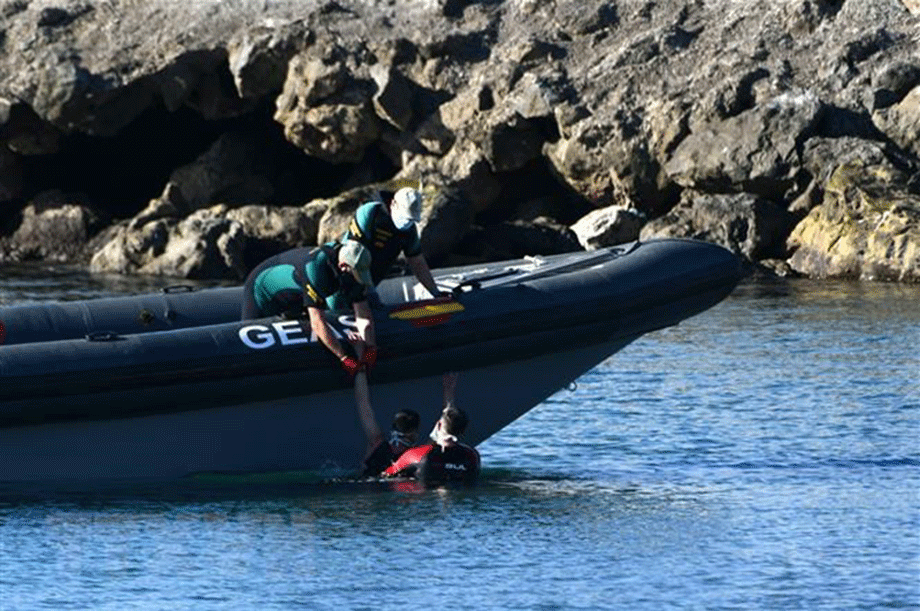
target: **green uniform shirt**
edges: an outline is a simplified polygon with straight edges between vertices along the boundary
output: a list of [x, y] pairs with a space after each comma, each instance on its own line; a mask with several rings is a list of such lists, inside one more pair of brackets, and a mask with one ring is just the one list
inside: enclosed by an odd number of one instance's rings
[[344, 274], [338, 269], [337, 244], [331, 243], [319, 248], [299, 248], [281, 253], [263, 262], [255, 272], [251, 282], [247, 282], [247, 288], [251, 286], [252, 296], [259, 311], [265, 316], [294, 311], [307, 307], [327, 308], [326, 298], [338, 293], [348, 305], [366, 300], [366, 289], [350, 274]]
[[396, 228], [382, 202], [368, 202], [358, 208], [343, 239], [353, 239], [363, 244], [371, 252], [371, 275], [375, 285], [385, 278], [401, 252], [408, 258], [422, 254], [420, 237], [415, 223], [407, 230], [400, 230]]

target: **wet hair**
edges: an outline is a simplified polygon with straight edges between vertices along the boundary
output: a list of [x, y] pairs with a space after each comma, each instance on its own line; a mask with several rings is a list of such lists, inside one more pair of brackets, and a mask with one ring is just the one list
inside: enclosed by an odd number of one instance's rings
[[446, 433], [450, 435], [459, 436], [465, 432], [468, 422], [468, 417], [464, 411], [459, 408], [453, 406], [449, 406], [443, 410], [442, 415]]
[[418, 413], [413, 410], [401, 410], [394, 415], [392, 425], [392, 429], [400, 433], [404, 434], [417, 431], [420, 421], [420, 417]]

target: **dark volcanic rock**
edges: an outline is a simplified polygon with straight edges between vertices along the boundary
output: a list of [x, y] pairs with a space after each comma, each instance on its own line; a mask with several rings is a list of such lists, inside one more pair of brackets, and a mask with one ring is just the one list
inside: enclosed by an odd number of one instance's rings
[[821, 117], [822, 105], [814, 95], [803, 92], [785, 94], [733, 117], [708, 126], [705, 130], [690, 135], [677, 147], [665, 168], [666, 173], [681, 186], [699, 191], [720, 192], [746, 192], [777, 200], [794, 185], [794, 179], [802, 164], [799, 155], [800, 147], [813, 134]]
[[771, 201], [746, 193], [726, 195], [685, 192], [683, 199], [668, 215], [650, 222], [642, 229], [641, 238], [645, 240], [657, 237], [689, 237], [719, 244], [750, 260], [773, 258], [783, 253], [783, 238], [787, 232], [789, 224], [788, 214]]

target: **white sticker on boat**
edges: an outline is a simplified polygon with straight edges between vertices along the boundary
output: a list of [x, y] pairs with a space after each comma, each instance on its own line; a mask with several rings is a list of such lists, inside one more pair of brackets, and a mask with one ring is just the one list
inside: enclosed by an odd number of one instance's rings
[[[265, 349], [279, 344], [283, 346], [308, 343], [317, 341], [316, 333], [306, 334], [300, 322], [296, 320], [274, 322], [269, 325], [256, 324], [239, 328], [238, 335], [243, 344], [252, 349]], [[333, 327], [332, 330], [337, 339], [342, 339], [341, 333]]]
[[357, 322], [353, 314], [346, 314], [344, 315], [340, 315], [337, 320], [343, 326], [351, 329], [357, 331]]

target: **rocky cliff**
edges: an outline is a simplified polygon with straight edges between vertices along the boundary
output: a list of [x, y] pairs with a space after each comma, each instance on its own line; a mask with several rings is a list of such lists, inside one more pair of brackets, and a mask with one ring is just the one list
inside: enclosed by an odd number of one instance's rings
[[337, 236], [357, 204], [397, 184], [421, 184], [426, 196], [422, 243], [434, 265], [590, 248], [659, 235], [691, 236], [721, 243], [747, 259], [784, 273], [920, 281], [920, 4], [915, 0], [788, 0], [760, 3], [737, 0], [149, 0], [5, 0], [0, 7], [0, 207], [2, 258], [83, 262], [95, 270], [205, 278], [240, 278], [264, 256], [293, 245], [314, 244]]

